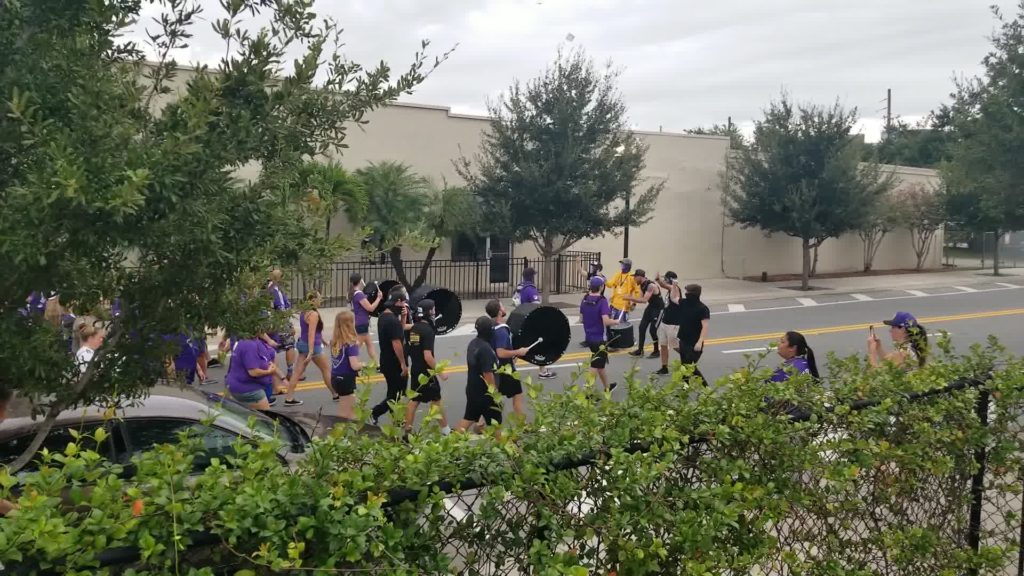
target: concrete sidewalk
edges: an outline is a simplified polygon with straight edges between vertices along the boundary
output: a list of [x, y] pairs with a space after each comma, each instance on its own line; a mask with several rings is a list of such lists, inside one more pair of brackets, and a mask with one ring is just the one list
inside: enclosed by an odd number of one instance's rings
[[[990, 270], [955, 270], [951, 271], [837, 278], [826, 278], [812, 279], [814, 290], [803, 292], [792, 288], [799, 286], [799, 281], [761, 282], [722, 278], [698, 280], [680, 279], [682, 284], [699, 283], [703, 289], [702, 300], [709, 305], [743, 305], [756, 301], [820, 296], [824, 294], [855, 294], [866, 291], [881, 290], [916, 290], [939, 287], [969, 287], [973, 284], [1006, 282], [1024, 285], [1024, 268], [1003, 269], [1003, 276], [993, 277]], [[481, 315], [488, 300], [463, 300], [463, 310], [460, 327], [470, 325]], [[572, 317], [582, 297], [581, 293], [554, 295], [549, 300], [549, 304], [564, 309], [567, 315]], [[344, 308], [338, 307], [328, 307], [320, 310], [324, 325], [324, 335], [329, 339], [332, 333], [336, 314]], [[220, 340], [219, 336], [208, 339], [212, 351]], [[512, 309], [511, 297], [502, 299], [507, 309]], [[370, 330], [375, 332], [375, 321]], [[297, 317], [293, 324], [298, 328]], [[635, 317], [643, 308], [633, 313]]]

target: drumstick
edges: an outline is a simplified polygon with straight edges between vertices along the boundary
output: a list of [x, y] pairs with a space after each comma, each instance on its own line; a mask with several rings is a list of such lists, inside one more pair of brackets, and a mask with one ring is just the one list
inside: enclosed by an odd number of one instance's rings
[[539, 337], [535, 342], [528, 347], [527, 348], [528, 351], [534, 347], [538, 344], [543, 342], [543, 338]]
[[435, 322], [441, 319], [443, 316], [441, 313], [433, 318], [434, 322]]

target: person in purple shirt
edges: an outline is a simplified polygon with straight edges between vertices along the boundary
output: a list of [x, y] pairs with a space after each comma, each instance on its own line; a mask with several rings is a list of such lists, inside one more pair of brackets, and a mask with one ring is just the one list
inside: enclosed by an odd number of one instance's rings
[[608, 300], [601, 294], [605, 284], [602, 278], [595, 276], [589, 282], [589, 292], [583, 299], [580, 306], [580, 312], [587, 344], [592, 354], [590, 369], [601, 381], [606, 391], [611, 392], [618, 386], [616, 382], [609, 385], [606, 370], [608, 359], [608, 352], [605, 339], [606, 327], [614, 325], [618, 322], [610, 317], [611, 309]]
[[300, 314], [300, 335], [295, 347], [300, 355], [296, 368], [288, 382], [286, 398], [284, 402], [284, 406], [297, 406], [304, 403], [294, 397], [294, 392], [308, 365], [312, 363], [318, 367], [321, 373], [324, 385], [331, 392], [333, 400], [338, 401], [340, 396], [336, 394], [331, 386], [331, 361], [329, 356], [323, 353], [323, 332], [324, 324], [318, 308], [322, 301], [319, 291], [313, 290], [307, 294], [306, 300], [309, 307]]
[[[777, 368], [767, 382], [771, 385], [786, 382], [794, 376], [802, 374], [809, 374], [815, 381], [820, 377], [813, 350], [809, 346], [805, 337], [800, 332], [790, 331], [785, 333], [778, 343], [777, 352], [779, 356], [783, 358], [783, 364]], [[764, 396], [764, 402], [772, 412], [785, 414], [791, 417], [804, 417], [809, 416], [809, 412], [788, 400], [774, 398], [770, 393]]]
[[354, 409], [355, 403], [356, 379], [363, 366], [359, 356], [359, 346], [356, 336], [354, 316], [353, 312], [349, 310], [342, 310], [336, 313], [333, 337], [331, 343], [331, 357], [332, 361], [331, 384], [333, 390], [340, 398], [338, 406], [338, 417], [350, 421], [355, 421], [356, 417]]
[[[276, 344], [279, 352], [284, 351], [287, 366], [286, 373], [286, 378], [290, 380], [298, 354], [295, 349], [295, 334], [289, 317], [288, 327], [279, 332], [269, 335]], [[281, 312], [291, 310], [292, 306], [287, 296], [280, 286], [284, 273], [279, 269], [275, 268], [270, 274], [267, 290], [271, 297], [273, 310]]]
[[33, 291], [26, 299], [26, 307], [20, 310], [23, 316], [42, 316], [45, 312], [47, 300], [42, 291]]
[[351, 304], [355, 320], [355, 329], [359, 345], [365, 346], [372, 361], [378, 364], [378, 357], [369, 330], [371, 312], [375, 312], [382, 301], [383, 295], [382, 291], [377, 287], [377, 294], [372, 302], [363, 291], [366, 284], [361, 274], [357, 272], [350, 275], [352, 290]]
[[199, 361], [206, 350], [205, 345], [200, 344], [199, 339], [183, 332], [177, 335], [170, 337], [179, 347], [177, 355], [173, 359], [173, 364], [175, 375], [181, 377], [186, 384], [193, 385], [198, 374], [200, 382], [205, 381], [206, 371]]
[[[534, 268], [530, 267], [526, 267], [523, 272], [523, 280], [517, 287], [513, 299], [513, 303], [517, 306], [521, 304], [536, 303], [541, 303], [541, 296], [539, 291], [535, 284], [536, 272]], [[551, 379], [556, 377], [556, 373], [552, 372], [548, 367], [542, 366], [538, 373], [538, 378], [545, 379]]]
[[233, 399], [251, 408], [258, 410], [266, 410], [270, 408], [265, 392], [266, 385], [273, 385], [273, 380], [277, 373], [277, 368], [274, 362], [276, 351], [260, 337], [255, 337], [240, 340], [235, 344], [226, 378], [227, 389]]

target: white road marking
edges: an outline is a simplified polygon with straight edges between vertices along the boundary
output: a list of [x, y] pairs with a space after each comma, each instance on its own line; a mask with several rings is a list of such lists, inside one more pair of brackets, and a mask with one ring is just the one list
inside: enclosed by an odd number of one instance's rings
[[1001, 283], [995, 283], [998, 285], [1007, 288], [1019, 288], [1019, 286], [1014, 284], [1007, 283], [1003, 283], [999, 282]]
[[740, 349], [732, 350], [727, 350], [721, 352], [724, 354], [735, 354], [744, 353], [763, 352], [767, 352], [772, 349], [769, 347], [761, 347], [757, 348]]
[[963, 292], [978, 292], [978, 289], [970, 287], [962, 286], [953, 286], [953, 288], [957, 289]]
[[811, 298], [796, 298], [797, 302], [798, 302], [803, 306], [816, 306], [819, 304]]
[[907, 293], [917, 297], [924, 297], [929, 296], [929, 294], [925, 292], [918, 290], [905, 290]]
[[727, 306], [729, 312], [742, 312], [746, 310], [745, 305], [741, 304], [728, 304]]
[[850, 296], [859, 301], [870, 301], [874, 300], [873, 298], [864, 294], [851, 294]]

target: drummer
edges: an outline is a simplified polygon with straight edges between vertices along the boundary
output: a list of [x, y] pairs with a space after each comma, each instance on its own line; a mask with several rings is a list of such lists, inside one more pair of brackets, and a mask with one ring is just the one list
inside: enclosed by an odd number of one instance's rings
[[[495, 299], [488, 302], [485, 306], [485, 312], [495, 323], [492, 344], [498, 359], [498, 366], [499, 370], [496, 374], [498, 391], [504, 396], [512, 399], [512, 409], [517, 418], [525, 419], [525, 413], [523, 405], [523, 387], [516, 370], [515, 359], [524, 356], [530, 351], [525, 347], [514, 349], [511, 330], [506, 323], [507, 311], [499, 300]], [[507, 371], [500, 370], [507, 365]]]
[[581, 317], [587, 342], [592, 354], [590, 365], [591, 372], [595, 374], [601, 381], [606, 391], [611, 392], [618, 386], [616, 382], [609, 385], [606, 370], [608, 358], [608, 351], [604, 337], [607, 328], [615, 325], [617, 321], [610, 317], [610, 308], [608, 300], [601, 293], [605, 282], [599, 277], [593, 277], [589, 283], [589, 293], [583, 298], [580, 308]]
[[375, 298], [371, 301], [364, 291], [366, 284], [360, 273], [355, 272], [350, 275], [350, 281], [352, 288], [351, 306], [355, 317], [356, 336], [358, 344], [366, 347], [369, 356], [375, 364], [379, 361], [374, 347], [373, 340], [369, 332], [370, 315], [378, 309], [384, 294], [377, 285]]
[[[621, 270], [607, 280], [606, 286], [613, 290], [610, 302], [610, 317], [618, 323], [624, 323], [628, 322], [629, 313], [635, 305], [628, 298], [629, 296], [640, 297], [640, 288], [636, 277], [631, 273], [632, 267], [632, 261], [628, 257], [619, 261]], [[609, 348], [614, 349], [619, 348], [613, 340], [611, 330], [606, 331]]]
[[[536, 275], [535, 269], [531, 267], [526, 267], [523, 272], [523, 282], [517, 288], [513, 300], [516, 305], [532, 303], [540, 304], [542, 299], [539, 291], [534, 282]], [[541, 366], [538, 374], [538, 378], [545, 379], [552, 379], [556, 377], [556, 373], [552, 371], [546, 366]]]

